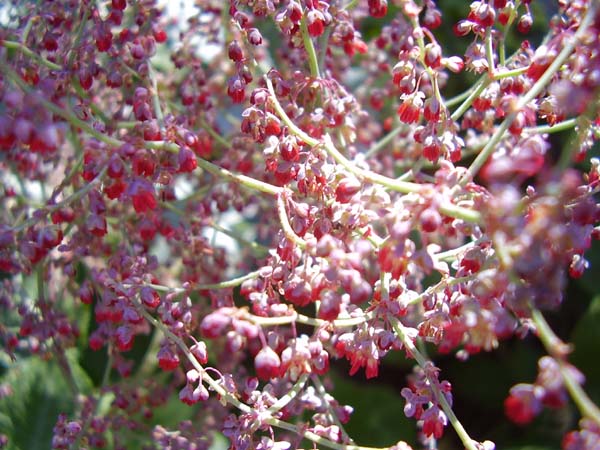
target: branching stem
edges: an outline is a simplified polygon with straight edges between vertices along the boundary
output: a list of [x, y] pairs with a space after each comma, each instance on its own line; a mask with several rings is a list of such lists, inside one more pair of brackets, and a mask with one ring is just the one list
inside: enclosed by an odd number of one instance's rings
[[497, 145], [504, 137], [505, 133], [516, 117], [518, 113], [524, 109], [531, 101], [539, 95], [548, 84], [563, 64], [571, 55], [574, 49], [594, 19], [596, 8], [591, 4], [577, 31], [570, 39], [566, 38], [566, 42], [563, 48], [546, 70], [525, 95], [521, 97], [513, 111], [506, 117], [468, 169], [466, 173], [461, 180], [461, 185], [465, 185], [472, 180], [495, 150]]
[[539, 310], [533, 308], [532, 313], [532, 318], [536, 328], [537, 335], [547, 351], [555, 360], [559, 364], [561, 373], [565, 387], [582, 415], [592, 420], [600, 427], [600, 409], [588, 396], [573, 375], [566, 360], [569, 349], [567, 345], [563, 343], [553, 331]]
[[[436, 380], [430, 380], [428, 380], [439, 404], [467, 450], [478, 450], [477, 446], [477, 442], [472, 439], [456, 416], [447, 400], [437, 385]], [[408, 352], [417, 362], [421, 368], [425, 368], [427, 364], [427, 360], [423, 354], [419, 351], [409, 336], [401, 322], [395, 318], [390, 318], [392, 326]]]

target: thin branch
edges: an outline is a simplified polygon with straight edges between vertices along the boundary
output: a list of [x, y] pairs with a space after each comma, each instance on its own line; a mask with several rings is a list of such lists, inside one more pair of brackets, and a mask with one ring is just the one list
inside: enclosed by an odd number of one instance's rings
[[337, 416], [328, 398], [328, 394], [326, 389], [318, 375], [312, 375], [311, 379], [319, 395], [323, 401], [326, 405], [330, 418], [340, 430], [343, 438], [348, 442], [353, 443], [353, 441], [345, 429], [345, 428]]
[[[145, 319], [158, 329], [179, 348], [193, 366], [201, 375], [202, 381], [220, 396], [222, 400], [232, 405], [244, 413], [250, 413], [252, 408], [227, 391], [218, 381], [212, 378], [191, 352], [188, 347], [180, 337], [171, 332], [167, 326], [152, 316], [140, 302], [138, 298], [132, 299], [136, 308]], [[340, 444], [318, 435], [314, 432], [303, 430], [296, 426], [271, 416], [269, 411], [265, 411], [266, 415], [262, 423], [284, 429], [298, 434], [309, 440], [329, 448], [336, 450], [380, 450], [368, 447]], [[284, 396], [285, 401], [289, 398]], [[302, 385], [297, 383], [296, 387]]]
[[592, 420], [600, 427], [600, 409], [589, 397], [578, 382], [573, 376], [572, 372], [569, 368], [566, 359], [569, 349], [567, 345], [563, 343], [553, 331], [539, 310], [533, 308], [532, 315], [532, 319], [536, 327], [537, 335], [547, 351], [555, 360], [559, 365], [564, 384], [571, 397], [582, 415]]
[[289, 222], [286, 209], [285, 200], [285, 196], [282, 191], [277, 197], [277, 210], [279, 219], [283, 230], [286, 237], [296, 244], [299, 248], [303, 249], [306, 248], [306, 241], [296, 234]]
[[0, 45], [1, 45], [8, 49], [14, 49], [19, 51], [28, 57], [32, 59], [51, 70], [58, 71], [62, 70], [61, 66], [46, 59], [34, 52], [26, 46], [18, 42], [8, 40], [4, 41], [0, 40]]
[[[456, 416], [448, 402], [434, 380], [429, 379], [429, 383], [434, 393], [439, 404], [467, 450], [478, 450], [476, 441], [472, 439]], [[397, 318], [390, 318], [391, 323], [396, 333], [403, 343], [408, 352], [417, 362], [421, 368], [425, 368], [427, 364], [427, 360], [414, 344], [412, 340], [407, 333], [405, 328]]]
[[406, 129], [406, 124], [402, 124], [392, 130], [382, 138], [371, 146], [365, 153], [365, 160], [373, 156], [390, 143], [401, 132]]
[[293, 400], [304, 388], [309, 377], [309, 376], [306, 372], [299, 377], [297, 381], [292, 387], [289, 391], [280, 398], [272, 406], [268, 408], [269, 413], [274, 414], [278, 412]]
[[523, 131], [524, 134], [537, 134], [556, 133], [571, 129], [575, 127], [578, 122], [578, 118], [572, 118], [550, 125], [540, 125], [540, 126], [524, 128]]
[[496, 149], [497, 144], [501, 141], [504, 136], [506, 131], [515, 119], [518, 113], [536, 97], [540, 94], [563, 64], [572, 54], [573, 50], [585, 33], [595, 17], [596, 8], [591, 4], [577, 31], [570, 39], [566, 38], [567, 42], [561, 51], [543, 74], [523, 97], [518, 102], [513, 112], [508, 115], [494, 133], [490, 139], [468, 169], [459, 183], [463, 186], [473, 179]]
[[300, 26], [303, 42], [307, 53], [308, 59], [311, 75], [314, 78], [320, 78], [320, 74], [319, 70], [318, 61], [314, 45], [311, 37], [309, 33], [308, 28], [306, 21], [306, 13], [301, 20]]
[[[281, 190], [280, 188], [241, 174], [236, 174], [228, 170], [218, 166], [202, 158], [197, 157], [198, 166], [218, 177], [240, 184], [250, 189], [273, 195], [277, 195]], [[58, 116], [63, 118], [74, 126], [81, 129], [98, 140], [114, 147], [121, 147], [126, 142], [107, 135], [97, 130], [90, 124], [78, 118], [74, 113], [47, 100], [40, 95], [37, 100], [47, 109]], [[13, 70], [6, 66], [0, 68], [7, 76], [25, 92], [32, 93], [34, 92]], [[164, 149], [173, 152], [178, 152], [180, 148], [177, 144], [166, 142], [146, 142], [144, 147], [154, 149]]]
[[[199, 284], [192, 285], [189, 289], [183, 288], [170, 287], [151, 283], [144, 285], [161, 292], [166, 292], [181, 293], [188, 292], [191, 290], [203, 290], [224, 289], [240, 286], [244, 281], [256, 278], [259, 276], [260, 271], [253, 271], [239, 277], [217, 283]], [[129, 284], [124, 287], [131, 287]]]

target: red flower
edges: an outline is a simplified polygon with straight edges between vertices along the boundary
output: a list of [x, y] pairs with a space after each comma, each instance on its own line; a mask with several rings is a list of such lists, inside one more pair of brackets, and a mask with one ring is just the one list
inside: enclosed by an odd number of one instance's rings
[[182, 147], [178, 155], [179, 168], [179, 172], [186, 172], [188, 173], [194, 171], [197, 167], [197, 161], [193, 151], [186, 147]]
[[507, 397], [504, 403], [505, 415], [515, 423], [519, 425], [526, 425], [532, 421], [542, 409], [541, 401], [536, 394], [534, 386], [526, 384], [519, 384], [511, 388], [509, 397]]
[[436, 440], [442, 437], [444, 428], [447, 423], [447, 418], [445, 414], [436, 406], [432, 406], [426, 410], [423, 414], [421, 418], [424, 422], [423, 423], [423, 432], [427, 437], [433, 436]]
[[313, 37], [317, 37], [323, 34], [325, 25], [325, 18], [322, 12], [315, 10], [310, 10], [307, 15], [307, 26], [309, 34]]
[[157, 355], [159, 365], [162, 370], [167, 371], [171, 371], [176, 369], [179, 365], [180, 360], [177, 354], [173, 352], [169, 346], [162, 346]]
[[92, 350], [96, 351], [101, 349], [104, 345], [104, 341], [101, 336], [97, 333], [93, 333], [89, 338], [89, 345]]
[[343, 178], [339, 183], [336, 189], [335, 193], [337, 201], [341, 203], [348, 203], [351, 199], [360, 189], [362, 185], [359, 181], [353, 178]]
[[372, 17], [379, 18], [385, 17], [388, 9], [387, 0], [368, 0], [369, 13]]
[[255, 357], [255, 365], [256, 373], [258, 378], [265, 381], [278, 376], [280, 372], [281, 362], [280, 358], [274, 350], [267, 346], [264, 346]]
[[116, 331], [116, 341], [117, 347], [120, 351], [125, 352], [131, 350], [134, 341], [133, 336], [131, 329], [127, 326], [120, 326]]
[[131, 195], [132, 201], [134, 208], [137, 213], [143, 213], [150, 210], [154, 210], [157, 205], [157, 200], [154, 193], [154, 188], [150, 185], [144, 185], [138, 184], [133, 187], [133, 192]]
[[125, 190], [127, 186], [121, 179], [117, 179], [110, 185], [105, 186], [103, 190], [109, 199], [118, 199]]
[[233, 103], [242, 103], [245, 98], [245, 83], [239, 76], [235, 76], [228, 81], [227, 95], [232, 99]]
[[409, 124], [418, 122], [423, 106], [423, 100], [424, 94], [418, 91], [417, 93], [407, 96], [397, 110], [397, 114], [402, 122]]

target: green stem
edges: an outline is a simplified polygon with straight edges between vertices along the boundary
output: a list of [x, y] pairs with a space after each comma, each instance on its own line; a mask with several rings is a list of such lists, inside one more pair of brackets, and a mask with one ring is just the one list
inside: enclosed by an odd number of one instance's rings
[[[34, 52], [24, 45], [20, 43], [11, 41], [2, 41], [1, 43], [7, 48], [17, 49], [27, 56], [35, 60], [39, 63], [52, 70], [59, 71], [63, 71], [63, 67], [46, 59]], [[92, 101], [89, 105], [94, 115], [100, 118], [104, 123], [108, 123], [109, 119], [99, 107]], [[81, 87], [79, 81], [75, 77], [73, 80], [72, 86], [79, 97], [84, 98], [88, 98], [87, 94]]]
[[362, 228], [354, 231], [353, 235], [360, 239], [366, 239], [370, 242], [374, 249], [378, 250], [380, 248], [387, 238], [382, 238], [375, 232], [371, 226], [366, 226]]
[[333, 30], [333, 27], [327, 27], [324, 32], [320, 39], [320, 50], [318, 59], [318, 63], [317, 67], [325, 68], [325, 59], [327, 54], [327, 50], [329, 47], [329, 39], [331, 34]]
[[102, 169], [94, 179], [72, 194], [68, 197], [57, 203], [49, 208], [51, 213], [52, 212], [59, 209], [63, 207], [71, 204], [81, 199], [97, 185], [102, 179], [107, 170], [107, 166]]
[[457, 256], [468, 249], [477, 245], [482, 241], [477, 240], [468, 243], [456, 248], [439, 253], [435, 255], [438, 260], [443, 261], [451, 261], [455, 260]]
[[360, 0], [352, 0], [348, 2], [348, 4], [343, 7], [342, 10], [350, 10], [354, 8], [358, 5], [359, 1]]
[[353, 443], [353, 441], [345, 429], [345, 428], [339, 419], [329, 400], [330, 396], [329, 396], [325, 387], [321, 381], [318, 375], [312, 375], [311, 380], [317, 391], [322, 400], [326, 405], [330, 418], [340, 430], [341, 433], [344, 440], [348, 442]]
[[365, 160], [371, 157], [377, 153], [391, 142], [401, 132], [406, 129], [406, 124], [402, 124], [392, 130], [385, 136], [377, 142], [371, 146], [365, 154]]
[[[74, 126], [83, 130], [100, 141], [114, 147], [118, 147], [124, 143], [117, 139], [108, 136], [98, 131], [88, 123], [80, 119], [73, 113], [47, 100], [39, 94], [36, 99], [47, 109], [58, 116], [66, 120]], [[32, 94], [35, 93], [11, 68], [4, 66], [0, 70], [13, 82], [21, 88], [24, 92]]]
[[[159, 330], [179, 348], [193, 366], [201, 375], [202, 381], [206, 384], [221, 397], [221, 400], [230, 404], [246, 414], [251, 412], [252, 408], [224, 389], [222, 385], [216, 380], [212, 378], [193, 355], [183, 340], [178, 336], [171, 332], [167, 326], [152, 316], [143, 306], [138, 299], [133, 299], [134, 304], [142, 316], [151, 324]], [[366, 447], [350, 446], [334, 442], [309, 431], [304, 431], [291, 424], [271, 416], [265, 418], [263, 423], [297, 433], [307, 439], [335, 450], [377, 450]], [[297, 383], [295, 387], [302, 386]], [[289, 397], [284, 396], [285, 400]]]
[[160, 127], [161, 131], [164, 132], [165, 130], [164, 116], [163, 114], [158, 91], [158, 85], [154, 70], [150, 64], [148, 64], [148, 72], [152, 102], [156, 117]]
[[521, 4], [520, 0], [516, 0], [515, 3], [514, 8], [510, 10], [510, 15], [505, 26], [503, 28], [503, 34], [499, 41], [498, 45], [499, 49], [499, 62], [501, 66], [506, 66], [506, 37], [514, 21], [517, 16], [517, 10]]
[[206, 123], [204, 119], [200, 118], [200, 124], [205, 131], [216, 141], [220, 144], [226, 149], [232, 148], [232, 145], [212, 128], [208, 123]]
[[578, 118], [572, 118], [560, 122], [553, 125], [543, 125], [535, 127], [531, 127], [523, 129], [523, 133], [528, 134], [535, 134], [556, 133], [571, 129], [575, 127], [578, 122]]
[[77, 30], [75, 37], [71, 46], [68, 61], [68, 67], [72, 67], [75, 58], [77, 54], [76, 48], [80, 41], [84, 31], [85, 25], [90, 15], [93, 8], [88, 5], [84, 3], [79, 4], [84, 10], [81, 21]]
[[275, 414], [283, 408], [293, 400], [304, 388], [309, 377], [309, 374], [303, 373], [299, 378], [292, 388], [285, 394], [280, 398], [274, 404], [267, 409], [270, 414]]
[[384, 450], [381, 448], [367, 447], [349, 444], [338, 443], [330, 440], [310, 431], [301, 432], [301, 428], [295, 425], [288, 423], [276, 418], [268, 418], [264, 423], [295, 433], [300, 434], [305, 438], [319, 445], [336, 450]]
[[487, 74], [480, 78], [477, 82], [475, 89], [471, 92], [460, 106], [451, 114], [451, 120], [456, 121], [471, 107], [472, 103], [485, 89], [489, 85], [491, 81]]
[[[46, 215], [51, 214], [51, 213], [80, 199], [93, 189], [103, 178], [108, 167], [104, 167], [94, 179], [72, 194], [60, 202], [45, 208]], [[17, 232], [24, 230], [38, 222], [41, 218], [37, 216], [34, 216], [20, 224], [15, 224], [13, 230]]]
[[288, 127], [292, 133], [298, 137], [304, 142], [308, 145], [312, 147], [316, 146], [320, 144], [319, 140], [309, 135], [297, 126], [289, 117], [279, 102], [277, 98], [271, 81], [268, 77], [264, 77], [267, 87], [271, 96], [271, 101], [276, 111], [280, 117]]
[[420, 172], [424, 165], [427, 161], [424, 157], [420, 157], [416, 159], [408, 170], [395, 179], [398, 181], [407, 181], [414, 180], [416, 175]]
[[299, 248], [304, 249], [306, 248], [306, 242], [294, 232], [288, 219], [285, 202], [285, 196], [282, 191], [277, 197], [277, 210], [279, 219], [283, 230], [286, 237], [296, 244]]
[[109, 384], [113, 361], [113, 353], [112, 346], [110, 343], [107, 349], [107, 355], [106, 366], [105, 366], [101, 381], [100, 387], [103, 388]]
[[362, 178], [373, 181], [397, 191], [405, 193], [419, 192], [423, 187], [417, 183], [397, 182], [393, 179], [368, 171], [359, 168], [340, 153], [333, 143], [329, 135], [325, 135], [325, 143], [312, 137], [298, 127], [289, 117], [279, 102], [276, 96], [270, 79], [265, 77], [266, 82], [274, 108], [280, 117], [288, 127], [291, 132], [311, 147], [322, 145], [334, 160], [352, 173]]
[[54, 188], [52, 194], [51, 199], [52, 203], [60, 193], [69, 185], [71, 181], [79, 172], [83, 164], [84, 155], [82, 151], [79, 151], [79, 143], [76, 139], [75, 133], [71, 132], [69, 134], [69, 140], [76, 150], [77, 159], [73, 163], [70, 169], [58, 186]]
[[409, 303], [409, 305], [414, 305], [419, 303], [423, 301], [426, 297], [430, 296], [447, 288], [461, 283], [473, 280], [475, 278], [474, 274], [469, 276], [462, 277], [456, 278], [448, 277], [443, 279], [436, 284], [426, 289], [423, 293], [412, 299]]
[[536, 327], [537, 335], [548, 353], [558, 362], [565, 387], [582, 415], [592, 420], [600, 427], [600, 410], [596, 404], [589, 398], [578, 382], [574, 379], [566, 361], [565, 357], [569, 350], [569, 346], [563, 343], [555, 334], [539, 310], [533, 308], [532, 313], [532, 319]]
[[300, 26], [303, 42], [307, 53], [311, 76], [314, 78], [320, 78], [320, 74], [319, 69], [317, 56], [313, 42], [311, 37], [308, 31], [308, 27], [306, 21], [306, 15], [305, 13], [301, 20]]
[[136, 127], [139, 123], [138, 121], [120, 121], [115, 124], [115, 128], [128, 129], [132, 129]]
[[[236, 287], [242, 284], [244, 281], [259, 277], [259, 271], [254, 271], [239, 277], [217, 283], [201, 284], [192, 285], [192, 290], [204, 290], [223, 289]], [[147, 284], [146, 286], [150, 287], [160, 292], [167, 292], [180, 293], [189, 292], [190, 289], [171, 287], [155, 284]], [[126, 285], [123, 287], [128, 288], [133, 286]]]
[[497, 71], [496, 70], [492, 76], [493, 81], [494, 80], [500, 80], [505, 78], [514, 77], [526, 73], [529, 68], [529, 66], [525, 66], [527, 67], [522, 67], [510, 70]]
[[572, 376], [571, 372], [567, 366], [563, 363], [559, 361], [562, 378], [566, 388], [582, 415], [594, 421], [598, 427], [600, 424], [600, 410], [587, 395], [580, 385]]
[[180, 337], [172, 333], [168, 327], [158, 320], [153, 317], [137, 299], [134, 299], [133, 302], [137, 309], [144, 318], [163, 333], [170, 340], [177, 345], [192, 365], [202, 376], [202, 380], [207, 384], [219, 395], [227, 402], [231, 404], [245, 413], [251, 412], [251, 408], [237, 399], [237, 398], [224, 389], [222, 385], [208, 374], [193, 355], [188, 347]]
[[437, 207], [441, 213], [447, 216], [463, 220], [467, 222], [474, 223], [481, 223], [481, 214], [477, 211], [459, 206], [451, 203], [446, 203]]
[[[498, 80], [504, 78], [516, 76], [525, 73], [529, 67], [527, 67], [510, 70], [497, 72], [491, 75], [487, 73], [480, 77], [468, 90], [446, 101], [446, 106], [449, 107], [459, 103], [466, 99], [456, 111], [451, 116], [452, 120], [458, 120], [468, 109], [471, 105], [474, 99], [478, 97], [489, 84], [493, 80]], [[513, 55], [508, 59], [510, 60], [514, 59], [515, 55]]]
[[485, 35], [485, 49], [486, 57], [488, 65], [488, 74], [493, 75], [495, 72], [494, 60], [492, 31], [491, 27], [487, 27]]
[[299, 323], [316, 327], [328, 326], [332, 326], [335, 328], [350, 328], [367, 322], [375, 317], [374, 309], [360, 317], [346, 318], [336, 319], [332, 321], [328, 321], [321, 319], [311, 317], [301, 314], [295, 312], [290, 315], [275, 317], [270, 317], [256, 316], [249, 313], [245, 316], [246, 319], [260, 326], [275, 326], [295, 323]]
[[22, 43], [13, 41], [4, 41], [0, 40], [1, 45], [8, 49], [14, 49], [19, 51], [28, 57], [32, 59], [51, 70], [59, 71], [63, 69], [61, 66], [46, 59], [34, 52]]
[[538, 95], [539, 95], [562, 65], [571, 55], [575, 47], [592, 22], [595, 15], [595, 8], [590, 6], [577, 31], [570, 39], [566, 38], [567, 42], [561, 51], [543, 74], [523, 97], [518, 102], [513, 112], [508, 115], [497, 129], [488, 142], [473, 162], [459, 183], [463, 186], [473, 179], [491, 155], [496, 149], [496, 145], [502, 140], [505, 132], [513, 122], [518, 113]]
[[216, 176], [241, 185], [252, 190], [259, 191], [271, 195], [277, 195], [281, 192], [281, 188], [272, 185], [241, 174], [236, 174], [230, 171], [201, 158], [197, 158], [198, 166], [211, 173]]
[[[478, 450], [477, 444], [469, 435], [455, 414], [436, 382], [438, 380], [433, 380], [428, 377], [429, 383], [436, 397], [438, 403], [442, 409], [467, 450]], [[414, 344], [412, 340], [399, 320], [395, 318], [391, 318], [391, 323], [396, 333], [403, 343], [406, 350], [417, 362], [421, 368], [425, 368], [427, 364], [427, 360]]]
[[506, 62], [506, 58], [505, 39], [503, 38], [502, 37], [499, 41], [498, 45], [499, 49], [498, 54], [499, 52], [499, 64], [500, 66], [504, 66]]
[[[202, 158], [197, 157], [197, 162], [198, 166], [210, 173], [218, 177], [241, 185], [253, 190], [259, 191], [271, 195], [278, 195], [282, 188], [255, 179], [241, 174], [236, 174], [228, 170], [214, 164]], [[176, 143], [162, 142], [145, 142], [146, 148], [162, 150], [161, 149], [175, 153], [179, 151], [179, 147]]]
[[[416, 33], [416, 39], [419, 50], [419, 60], [422, 67], [428, 75], [434, 89], [434, 95], [439, 103], [443, 115], [442, 119], [445, 119], [447, 115], [447, 106], [439, 90], [438, 77], [438, 72], [434, 71], [426, 62], [425, 58], [426, 54], [426, 47], [423, 33]], [[409, 19], [414, 30], [422, 29], [419, 22], [418, 17], [410, 16]], [[434, 37], [430, 32], [428, 36], [431, 41], [435, 42]]]
[[445, 103], [447, 107], [451, 107], [457, 104], [458, 104], [464, 100], [469, 97], [469, 96], [477, 87], [477, 85], [474, 85], [474, 86], [455, 96], [447, 100], [446, 101]]
[[26, 45], [28, 37], [33, 25], [33, 22], [40, 16], [34, 16], [36, 17], [31, 17], [28, 19], [21, 36], [21, 42], [25, 45]]
[[[276, 195], [282, 190], [280, 188], [244, 175], [234, 173], [230, 171], [201, 158], [197, 158], [198, 166], [211, 173], [217, 176], [244, 186], [250, 189], [255, 190], [272, 195]], [[71, 112], [56, 105], [40, 96], [38, 96], [39, 102], [50, 111], [66, 120], [74, 126], [81, 129], [102, 142], [114, 147], [119, 147], [125, 143], [124, 141], [108, 136], [98, 131], [86, 122], [81, 120]], [[13, 70], [5, 66], [0, 69], [16, 84], [24, 91], [29, 93], [33, 92], [18, 76]], [[157, 149], [164, 149], [173, 152], [179, 152], [179, 147], [176, 143], [160, 142], [145, 142], [146, 148]]]
[[504, 137], [506, 131], [516, 116], [516, 113], [511, 113], [501, 124], [472, 163], [463, 177], [460, 183], [461, 186], [466, 185], [469, 181], [473, 179], [487, 160], [495, 150], [497, 145]]
[[[108, 124], [111, 120], [102, 110], [95, 102], [94, 99], [90, 99], [89, 106], [93, 114], [106, 124]], [[77, 94], [83, 99], [90, 98], [87, 94], [81, 87], [79, 80], [73, 79], [73, 86]]]
[[[578, 126], [575, 132], [563, 148], [558, 162], [556, 167], [562, 171], [566, 170], [573, 161], [577, 152], [586, 146], [585, 142], [593, 132], [592, 126], [594, 121], [598, 114], [598, 108], [600, 105], [600, 88], [596, 88], [594, 96], [590, 99], [586, 110], [579, 117], [574, 119], [574, 126]], [[600, 137], [600, 133], [596, 131], [596, 137]]]
[[[381, 175], [377, 173], [359, 168], [338, 151], [333, 143], [329, 135], [325, 134], [323, 143], [317, 139], [312, 137], [299, 128], [289, 117], [279, 102], [275, 94], [273, 86], [269, 78], [265, 77], [266, 84], [269, 91], [272, 104], [279, 116], [288, 127], [290, 131], [308, 145], [313, 147], [322, 145], [330, 156], [338, 163], [355, 175], [367, 181], [381, 185], [391, 190], [403, 193], [419, 193], [430, 188], [429, 186], [416, 183], [397, 180]], [[465, 220], [477, 222], [480, 220], [480, 213], [451, 204], [440, 206], [440, 211], [449, 216]]]

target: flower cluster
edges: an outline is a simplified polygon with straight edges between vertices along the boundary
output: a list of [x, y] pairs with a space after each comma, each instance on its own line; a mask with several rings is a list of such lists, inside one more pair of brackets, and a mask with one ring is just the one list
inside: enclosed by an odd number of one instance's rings
[[[593, 0], [557, 1], [542, 38], [525, 39], [536, 25], [533, 1], [474, 0], [454, 24], [444, 23], [446, 11], [433, 0], [199, 0], [187, 21], [169, 18], [154, 0], [70, 1], [9, 1], [3, 9], [0, 42], [0, 302], [2, 348], [15, 363], [38, 357], [56, 362], [71, 390], [73, 407], [56, 417], [51, 448], [131, 448], [128, 432], [149, 448], [202, 449], [226, 437], [232, 449], [296, 449], [304, 438], [324, 448], [360, 448], [345, 429], [353, 408], [335, 399], [332, 375], [348, 362], [348, 376], [364, 371], [367, 379], [377, 378], [388, 355], [396, 354], [416, 367], [401, 390], [405, 416], [415, 420], [421, 442], [434, 449], [451, 424], [466, 450], [494, 449], [492, 441], [471, 437], [452, 409], [457, 397], [435, 361], [436, 355], [453, 354], [460, 360], [496, 349], [504, 339], [537, 336], [550, 356], [541, 357], [536, 383], [514, 385], [504, 404], [507, 418], [520, 425], [529, 424], [545, 407], [564, 409], [571, 398], [579, 408], [581, 430], [568, 432], [561, 443], [564, 450], [597, 448], [600, 437], [600, 412], [583, 391], [584, 376], [569, 362], [570, 347], [553, 333], [542, 313], [563, 306], [567, 284], [590, 266], [585, 254], [600, 235], [600, 161], [590, 155], [600, 136], [600, 6]], [[462, 55], [444, 42], [444, 25], [465, 45]], [[174, 403], [183, 420], [169, 425], [166, 410]], [[84, 361], [91, 353], [102, 360], [102, 373]], [[417, 443], [399, 442], [387, 448], [407, 450]]]

